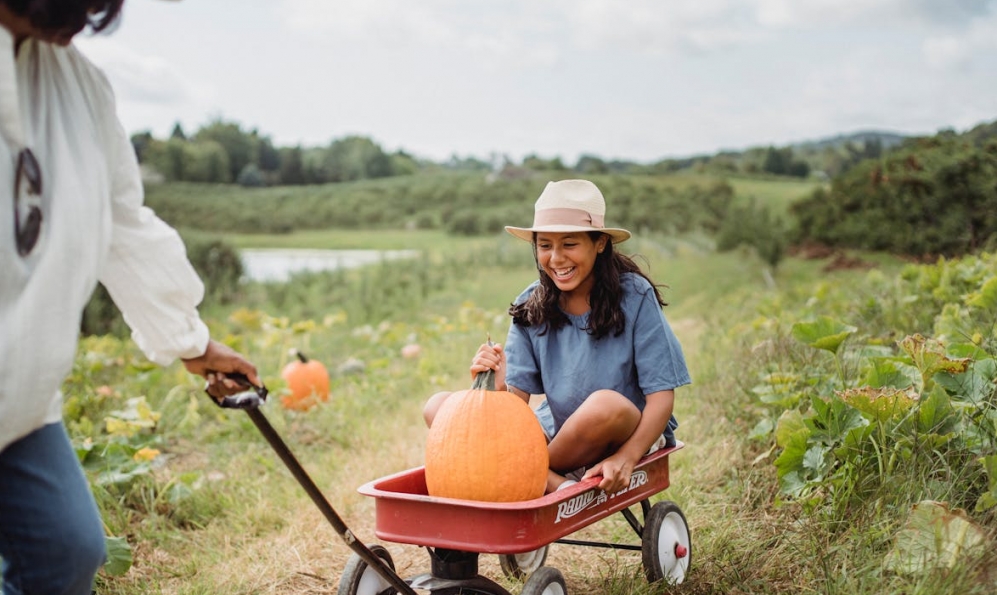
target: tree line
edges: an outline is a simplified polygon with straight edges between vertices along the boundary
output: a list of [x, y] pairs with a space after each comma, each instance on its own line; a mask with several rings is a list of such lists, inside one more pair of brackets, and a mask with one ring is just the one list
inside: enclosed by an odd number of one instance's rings
[[522, 172], [540, 171], [571, 172], [586, 176], [615, 174], [636, 175], [662, 175], [685, 171], [723, 175], [736, 174], [784, 176], [806, 178], [811, 176], [832, 177], [845, 171], [860, 161], [879, 156], [884, 148], [898, 139], [873, 133], [813, 144], [757, 147], [741, 151], [721, 151], [714, 155], [662, 159], [647, 164], [628, 160], [608, 160], [594, 154], [583, 154], [572, 164], [567, 164], [560, 156], [546, 157], [532, 153], [517, 161], [506, 155], [453, 157], [440, 162], [417, 157], [403, 150], [388, 152], [370, 137], [355, 135], [335, 139], [325, 146], [276, 146], [270, 137], [253, 128], [245, 129], [238, 123], [217, 118], [188, 135], [177, 123], [168, 138], [158, 139], [147, 130], [131, 135], [132, 144], [149, 181], [237, 184], [246, 187], [323, 184], [408, 175], [429, 169]]
[[877, 159], [868, 159], [833, 180], [829, 188], [818, 189], [808, 198], [794, 205], [792, 211], [797, 224], [794, 241], [819, 243], [835, 246], [888, 252], [928, 259], [944, 256], [954, 256], [997, 248], [997, 122], [981, 125], [963, 134], [945, 130], [931, 137], [912, 138]]

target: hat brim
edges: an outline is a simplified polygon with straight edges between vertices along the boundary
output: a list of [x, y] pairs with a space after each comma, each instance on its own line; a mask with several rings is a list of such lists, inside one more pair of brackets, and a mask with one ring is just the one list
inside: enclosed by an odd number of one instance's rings
[[614, 244], [623, 242], [631, 238], [631, 233], [627, 230], [620, 228], [597, 228], [580, 226], [564, 225], [550, 225], [548, 226], [540, 226], [529, 228], [524, 228], [509, 226], [505, 226], [505, 230], [512, 235], [519, 238], [532, 243], [534, 233], [546, 232], [553, 233], [564, 233], [587, 232], [594, 231], [607, 234], [611, 239]]

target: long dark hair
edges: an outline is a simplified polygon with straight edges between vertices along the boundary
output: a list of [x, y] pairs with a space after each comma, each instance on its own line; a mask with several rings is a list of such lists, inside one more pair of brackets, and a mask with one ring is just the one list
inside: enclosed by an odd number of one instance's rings
[[94, 32], [101, 31], [113, 24], [121, 11], [124, 0], [0, 0], [5, 5], [15, 14], [28, 20], [33, 27], [43, 31], [71, 37], [88, 27]]
[[[587, 332], [597, 340], [611, 333], [618, 336], [624, 331], [626, 322], [621, 305], [623, 291], [620, 277], [626, 273], [634, 273], [646, 279], [651, 285], [658, 303], [662, 306], [666, 305], [656, 285], [640, 268], [633, 259], [615, 251], [612, 242], [608, 241], [603, 252], [597, 254], [593, 269], [594, 281], [589, 300], [591, 307]], [[540, 266], [536, 253], [536, 235], [534, 232], [533, 243], [534, 257], [538, 267], [540, 283], [522, 304], [512, 304], [509, 311], [514, 323], [523, 326], [543, 326], [541, 336], [551, 329], [558, 330], [568, 323], [567, 315], [559, 308], [561, 291]], [[587, 232], [594, 243], [598, 240], [603, 232]]]

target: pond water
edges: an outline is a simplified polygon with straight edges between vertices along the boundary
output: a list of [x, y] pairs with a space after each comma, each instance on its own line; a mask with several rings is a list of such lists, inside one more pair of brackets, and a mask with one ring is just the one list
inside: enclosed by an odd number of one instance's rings
[[362, 249], [342, 250], [299, 249], [242, 249], [240, 253], [244, 269], [244, 277], [251, 281], [279, 282], [288, 281], [292, 273], [328, 271], [366, 266], [384, 261], [405, 258], [412, 258], [418, 255], [418, 250], [366, 250]]

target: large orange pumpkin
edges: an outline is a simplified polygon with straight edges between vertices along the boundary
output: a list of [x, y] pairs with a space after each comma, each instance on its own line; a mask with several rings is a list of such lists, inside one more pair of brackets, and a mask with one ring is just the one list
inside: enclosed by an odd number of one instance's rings
[[507, 502], [527, 500], [543, 496], [546, 487], [549, 459], [545, 437], [538, 420], [528, 404], [511, 392], [495, 390], [494, 371], [478, 373], [470, 390], [455, 392], [441, 406], [428, 432], [425, 457], [425, 471], [428, 493], [433, 496], [495, 502]]
[[330, 378], [326, 367], [319, 361], [307, 358], [302, 352], [296, 351], [297, 359], [290, 362], [283, 368], [281, 375], [291, 393], [281, 397], [281, 404], [286, 408], [301, 411], [308, 410], [319, 402], [326, 402], [329, 397]]

